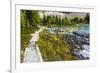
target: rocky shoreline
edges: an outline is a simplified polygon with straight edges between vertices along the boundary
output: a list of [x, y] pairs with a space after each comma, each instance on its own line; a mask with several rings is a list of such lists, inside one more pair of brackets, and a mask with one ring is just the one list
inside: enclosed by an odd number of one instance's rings
[[[80, 27], [80, 29], [75, 29], [75, 26], [72, 31], [72, 28], [64, 27], [63, 28], [61, 27], [48, 28], [48, 31], [52, 34], [61, 34], [63, 39], [64, 39], [69, 46], [71, 53], [75, 56], [80, 60], [88, 60], [90, 57], [90, 36], [89, 32], [83, 32], [86, 31], [88, 27], [88, 25], [83, 25], [85, 26]], [[82, 29], [82, 31], [79, 30]], [[86, 27], [86, 30], [85, 29]]]
[[73, 33], [68, 33], [64, 35], [64, 39], [69, 45], [71, 51], [73, 55], [77, 56], [80, 60], [85, 60], [89, 59], [89, 55], [90, 51], [89, 52], [90, 49], [89, 44], [90, 46], [90, 42], [88, 41], [90, 41], [89, 36], [90, 38], [89, 33], [75, 32], [71, 32]]

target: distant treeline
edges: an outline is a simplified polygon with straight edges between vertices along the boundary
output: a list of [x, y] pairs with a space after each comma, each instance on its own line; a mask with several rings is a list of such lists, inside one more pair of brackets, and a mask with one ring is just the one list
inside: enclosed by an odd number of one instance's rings
[[46, 26], [47, 24], [47, 26], [52, 25], [59, 25], [57, 26], [61, 25], [60, 26], [64, 25], [68, 25], [69, 26], [82, 23], [89, 24], [89, 14], [88, 14], [84, 17], [77, 17], [79, 16], [71, 18], [67, 17], [63, 17], [63, 19], [61, 16], [57, 16], [56, 14], [56, 16], [52, 15], [47, 15], [49, 16], [43, 15], [43, 18], [41, 20], [42, 25]]
[[46, 26], [53, 25], [72, 25], [76, 24], [85, 23], [89, 24], [89, 20], [90, 22], [89, 17], [89, 13], [87, 13], [85, 17], [79, 17], [79, 16], [71, 18], [67, 17], [63, 17], [63, 18], [57, 15], [43, 15], [43, 18], [40, 17], [39, 12], [40, 11], [32, 10], [21, 10], [21, 26], [25, 27], [34, 26], [36, 29], [37, 25], [42, 25]]

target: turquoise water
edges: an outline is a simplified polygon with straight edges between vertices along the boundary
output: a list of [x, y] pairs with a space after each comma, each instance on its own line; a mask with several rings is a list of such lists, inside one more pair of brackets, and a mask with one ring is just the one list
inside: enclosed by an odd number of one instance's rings
[[90, 31], [89, 24], [83, 24], [83, 25], [79, 27], [77, 31], [81, 33], [89, 33]]
[[58, 32], [64, 32], [62, 33], [66, 32], [64, 33], [69, 32], [71, 32], [76, 31], [76, 32], [89, 34], [90, 30], [89, 32], [89, 24], [82, 24], [81, 26], [77, 27], [78, 26], [74, 27], [76, 26], [72, 27], [55, 27], [49, 28], [47, 29], [51, 32], [57, 32], [54, 30], [58, 30]]

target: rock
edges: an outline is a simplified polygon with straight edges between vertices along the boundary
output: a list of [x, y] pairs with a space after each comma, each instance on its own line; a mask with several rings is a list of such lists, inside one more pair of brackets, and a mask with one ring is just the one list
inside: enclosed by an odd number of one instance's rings
[[64, 38], [69, 45], [70, 47], [70, 49], [74, 55], [76, 55], [80, 60], [84, 60], [89, 59], [89, 49], [90, 51], [89, 44], [90, 44], [89, 39], [89, 34], [85, 33], [71, 32], [73, 33], [69, 33], [65, 35], [64, 34]]
[[77, 36], [89, 38], [89, 33], [77, 32], [79, 31], [75, 32], [74, 30], [73, 34], [77, 35]]

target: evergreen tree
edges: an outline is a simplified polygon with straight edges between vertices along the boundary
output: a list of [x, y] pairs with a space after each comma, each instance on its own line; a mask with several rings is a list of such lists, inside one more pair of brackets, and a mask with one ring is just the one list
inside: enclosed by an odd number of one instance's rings
[[89, 13], [87, 13], [84, 19], [85, 23], [88, 23], [88, 25], [90, 21], [89, 17], [90, 17]]
[[43, 15], [43, 25], [46, 25], [47, 23], [47, 19], [45, 15]]

